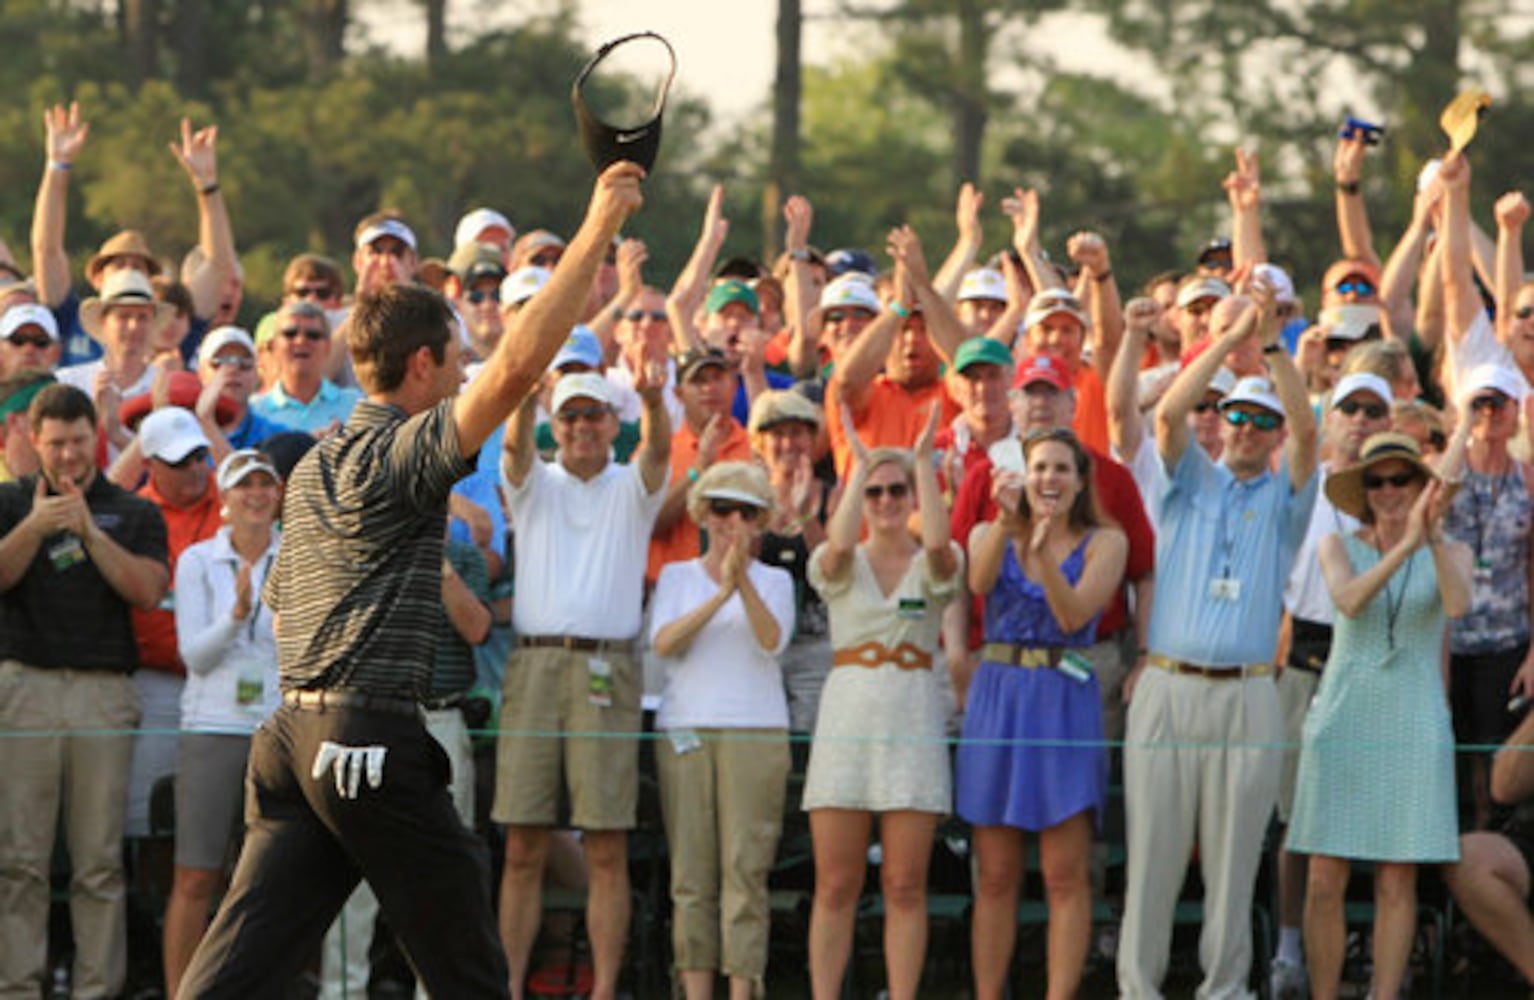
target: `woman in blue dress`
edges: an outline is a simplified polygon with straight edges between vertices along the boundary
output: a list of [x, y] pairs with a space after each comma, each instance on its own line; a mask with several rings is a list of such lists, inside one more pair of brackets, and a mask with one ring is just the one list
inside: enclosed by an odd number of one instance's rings
[[1074, 997], [1087, 954], [1091, 929], [1090, 854], [1095, 816], [1101, 815], [1108, 768], [1098, 684], [1087, 661], [1071, 651], [1091, 645], [1097, 620], [1122, 580], [1127, 556], [1127, 538], [1118, 528], [1105, 524], [1096, 510], [1089, 454], [1072, 433], [1064, 428], [1033, 433], [1023, 441], [1024, 473], [999, 472], [992, 487], [1000, 510], [997, 521], [977, 526], [970, 541], [970, 587], [985, 598], [982, 662], [971, 682], [957, 768], [958, 813], [973, 826], [978, 871], [973, 922], [973, 960], [976, 1000], [1002, 997], [1016, 934], [1017, 897], [1024, 874], [1024, 831], [1037, 832], [1050, 915], [1047, 949], [1049, 999]]
[[[1328, 477], [1325, 491], [1336, 508], [1363, 522], [1357, 533], [1327, 535], [1318, 549], [1323, 573], [1337, 611], [1331, 652], [1305, 723], [1288, 848], [1310, 856], [1304, 931], [1312, 997], [1322, 1000], [1338, 996], [1345, 946], [1344, 900], [1353, 860], [1376, 862], [1373, 950], [1373, 996], [1395, 998], [1400, 988], [1416, 924], [1416, 867], [1459, 860], [1453, 734], [1443, 680], [1442, 655], [1446, 619], [1463, 615], [1470, 605], [1472, 556], [1468, 546], [1444, 538], [1442, 522], [1451, 491], [1422, 459], [1415, 438], [1384, 431], [1365, 441], [1358, 462]], [[1446, 475], [1463, 454], [1463, 434], [1443, 457]]]

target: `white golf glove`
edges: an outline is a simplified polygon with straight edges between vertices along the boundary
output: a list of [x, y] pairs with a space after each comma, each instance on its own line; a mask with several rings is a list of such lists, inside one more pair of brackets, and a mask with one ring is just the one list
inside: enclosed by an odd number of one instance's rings
[[379, 745], [357, 747], [347, 746], [326, 740], [321, 743], [312, 768], [312, 778], [319, 779], [327, 768], [333, 767], [337, 792], [343, 798], [356, 799], [363, 774], [366, 774], [368, 787], [379, 789], [383, 782], [383, 766], [387, 748]]

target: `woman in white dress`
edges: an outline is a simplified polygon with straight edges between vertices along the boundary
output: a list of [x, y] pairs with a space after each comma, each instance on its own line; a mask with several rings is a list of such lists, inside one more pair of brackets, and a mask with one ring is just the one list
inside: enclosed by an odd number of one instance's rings
[[[804, 793], [814, 845], [816, 883], [810, 930], [810, 969], [814, 997], [825, 1000], [838, 996], [852, 943], [857, 901], [862, 891], [873, 816], [879, 817], [887, 990], [892, 1000], [915, 997], [927, 944], [926, 878], [938, 818], [951, 811], [951, 774], [944, 729], [945, 697], [936, 669], [942, 610], [956, 592], [964, 560], [951, 539], [932, 455], [938, 410], [935, 406], [914, 452], [885, 448], [867, 451], [843, 412], [853, 457], [843, 497], [828, 526], [827, 539], [810, 557], [810, 579], [828, 607], [834, 664], [822, 695]], [[913, 510], [920, 513], [920, 542], [908, 530]]]

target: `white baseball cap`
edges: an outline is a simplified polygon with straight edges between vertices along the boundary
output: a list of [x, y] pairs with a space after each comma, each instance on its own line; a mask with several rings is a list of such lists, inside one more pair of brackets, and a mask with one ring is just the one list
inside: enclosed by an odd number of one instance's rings
[[466, 213], [459, 221], [455, 229], [454, 244], [455, 248], [479, 241], [479, 235], [487, 229], [496, 228], [504, 229], [508, 234], [508, 244], [516, 238], [516, 230], [505, 215], [493, 209], [482, 207]]
[[579, 372], [561, 376], [555, 384], [550, 404], [550, 414], [556, 416], [567, 401], [576, 398], [588, 398], [610, 407], [614, 404], [610, 385], [604, 376], [593, 372]]
[[51, 310], [44, 306], [34, 303], [21, 303], [11, 306], [0, 318], [0, 339], [7, 339], [27, 326], [38, 326], [55, 343], [61, 340], [56, 321]]
[[974, 268], [964, 275], [957, 296], [957, 301], [982, 300], [1007, 301], [1006, 281], [1001, 271], [991, 268]]
[[151, 412], [138, 426], [138, 438], [142, 452], [148, 458], [154, 458], [172, 464], [179, 463], [198, 448], [211, 448], [210, 443], [195, 415], [190, 410], [174, 406], [166, 406]]
[[1520, 403], [1529, 390], [1529, 384], [1518, 370], [1504, 365], [1487, 363], [1475, 367], [1468, 372], [1460, 386], [1461, 399], [1467, 403], [1477, 393], [1484, 390], [1493, 390]]
[[1335, 408], [1353, 394], [1362, 391], [1373, 393], [1377, 396], [1388, 406], [1393, 405], [1394, 401], [1393, 394], [1387, 382], [1378, 375], [1367, 372], [1354, 372], [1344, 376], [1338, 381], [1333, 390], [1330, 406]]
[[416, 237], [410, 227], [400, 220], [392, 218], [385, 218], [369, 226], [356, 236], [356, 248], [366, 246], [387, 235], [398, 239], [414, 251], [417, 247]]
[[198, 358], [200, 364], [206, 364], [224, 348], [231, 345], [240, 346], [254, 357], [256, 353], [254, 341], [246, 330], [232, 325], [225, 325], [214, 329], [207, 334], [199, 349]]
[[1269, 379], [1259, 376], [1247, 376], [1238, 380], [1233, 388], [1219, 404], [1222, 412], [1230, 407], [1244, 403], [1259, 406], [1283, 417], [1285, 412], [1281, 402], [1277, 396]]
[[552, 275], [551, 271], [542, 267], [526, 266], [513, 271], [503, 279], [500, 288], [500, 300], [502, 308], [522, 303], [528, 300], [546, 284]]

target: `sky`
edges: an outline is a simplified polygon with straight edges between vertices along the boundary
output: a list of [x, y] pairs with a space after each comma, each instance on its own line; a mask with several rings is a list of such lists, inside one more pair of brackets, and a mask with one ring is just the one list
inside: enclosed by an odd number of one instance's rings
[[[774, 71], [777, 0], [588, 0], [578, 0], [577, 6], [586, 38], [593, 50], [606, 41], [635, 31], [654, 30], [668, 39], [678, 55], [677, 86], [688, 93], [706, 97], [720, 125], [731, 125], [749, 114], [766, 110]], [[1102, 74], [1107, 66], [1112, 77], [1143, 89], [1154, 73], [1145, 57], [1123, 50], [1108, 39], [1101, 21], [1094, 16], [1067, 12], [1049, 16], [1045, 21], [1053, 56], [1061, 70]], [[384, 0], [355, 7], [370, 36], [405, 51], [420, 52], [425, 32], [419, 6], [409, 0]], [[849, 44], [858, 44], [858, 30], [829, 15], [838, 9], [838, 0], [802, 0], [806, 19], [802, 37], [802, 60], [807, 64], [827, 64]], [[505, 23], [549, 7], [547, 0], [524, 0], [496, 5], [485, 0], [454, 0], [449, 9], [449, 34], [485, 17]]]

